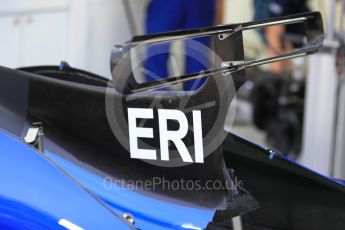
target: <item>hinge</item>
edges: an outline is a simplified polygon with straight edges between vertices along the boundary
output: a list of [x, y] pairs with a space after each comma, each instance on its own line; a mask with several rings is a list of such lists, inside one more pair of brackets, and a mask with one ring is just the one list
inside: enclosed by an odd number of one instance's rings
[[32, 127], [29, 128], [25, 137], [24, 138], [25, 142], [30, 145], [37, 149], [41, 154], [44, 154], [44, 136], [43, 127], [41, 122], [37, 122], [32, 124]]

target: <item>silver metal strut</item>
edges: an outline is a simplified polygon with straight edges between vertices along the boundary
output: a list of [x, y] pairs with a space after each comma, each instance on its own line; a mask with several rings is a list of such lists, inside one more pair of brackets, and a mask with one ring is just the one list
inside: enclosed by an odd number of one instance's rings
[[[178, 40], [190, 39], [218, 35], [218, 39], [222, 40], [236, 33], [241, 33], [246, 30], [259, 29], [276, 25], [284, 25], [300, 23], [304, 23], [307, 41], [305, 46], [292, 52], [268, 58], [246, 61], [237, 61], [227, 60], [222, 64], [220, 68], [210, 69], [199, 72], [173, 77], [166, 78], [162, 80], [138, 84], [136, 81], [132, 81], [131, 90], [132, 93], [136, 93], [145, 91], [158, 89], [192, 80], [208, 77], [217, 76], [219, 74], [227, 75], [247, 68], [270, 63], [303, 56], [317, 52], [322, 47], [324, 36], [321, 14], [318, 12], [313, 12], [309, 13], [306, 13], [282, 17], [257, 21], [245, 23], [218, 26], [200, 29], [170, 32], [139, 36], [135, 37], [131, 40], [122, 45], [115, 45], [112, 52], [112, 69], [123, 59], [128, 58], [130, 50], [135, 47], [156, 44], [171, 42]], [[112, 75], [116, 75], [114, 71]]]

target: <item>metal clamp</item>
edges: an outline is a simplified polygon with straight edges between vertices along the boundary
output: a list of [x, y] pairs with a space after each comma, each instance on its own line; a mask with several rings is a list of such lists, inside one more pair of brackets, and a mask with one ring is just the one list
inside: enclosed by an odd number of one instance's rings
[[41, 154], [44, 154], [44, 136], [43, 127], [41, 122], [36, 122], [38, 123], [33, 123], [31, 128], [29, 128], [25, 137], [24, 138], [25, 142], [30, 145], [37, 149]]

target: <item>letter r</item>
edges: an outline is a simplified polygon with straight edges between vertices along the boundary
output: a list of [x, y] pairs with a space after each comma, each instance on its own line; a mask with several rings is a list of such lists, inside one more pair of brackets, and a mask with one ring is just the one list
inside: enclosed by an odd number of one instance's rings
[[[193, 162], [191, 157], [186, 146], [183, 142], [182, 139], [187, 135], [188, 131], [188, 122], [186, 117], [184, 113], [180, 111], [176, 110], [166, 109], [158, 109], [159, 123], [160, 144], [161, 154], [161, 160], [165, 161], [169, 161], [169, 140], [174, 143], [181, 157], [184, 162]], [[167, 125], [167, 120], [176, 120], [179, 124], [179, 129], [177, 130], [169, 131]]]

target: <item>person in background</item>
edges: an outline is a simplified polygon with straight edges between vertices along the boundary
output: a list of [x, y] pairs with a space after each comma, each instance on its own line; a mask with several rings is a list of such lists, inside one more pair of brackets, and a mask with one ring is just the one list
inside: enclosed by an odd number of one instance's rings
[[[184, 30], [207, 27], [213, 26], [216, 23], [220, 23], [222, 19], [223, 0], [151, 0], [148, 6], [145, 25], [147, 34], [167, 32], [167, 31]], [[167, 64], [169, 56], [170, 43], [166, 43], [164, 44], [154, 45], [148, 46], [147, 51], [148, 58], [145, 63], [146, 75], [147, 81], [157, 80], [157, 77], [168, 78], [168, 71]], [[201, 61], [189, 56], [190, 48], [192, 44], [189, 39], [185, 43], [186, 61], [185, 74], [198, 72], [206, 68], [202, 61]], [[184, 84], [184, 90], [192, 90], [198, 88], [203, 82], [203, 80], [197, 80], [195, 81], [189, 81]], [[203, 38], [193, 39], [209, 47], [209, 38], [205, 37]]]
[[[270, 57], [286, 53], [291, 51], [295, 48], [301, 47], [303, 43], [302, 38], [305, 34], [304, 25], [302, 24], [292, 24], [284, 26], [282, 25], [275, 26], [271, 26], [266, 28], [262, 31], [263, 39], [267, 47], [268, 54]], [[254, 18], [255, 20], [267, 18], [271, 18], [294, 14], [306, 12], [310, 11], [308, 7], [308, 0], [254, 0], [254, 4], [255, 12]], [[279, 74], [284, 72], [290, 67], [289, 62], [285, 61], [281, 62], [276, 62], [271, 65], [271, 72]]]

